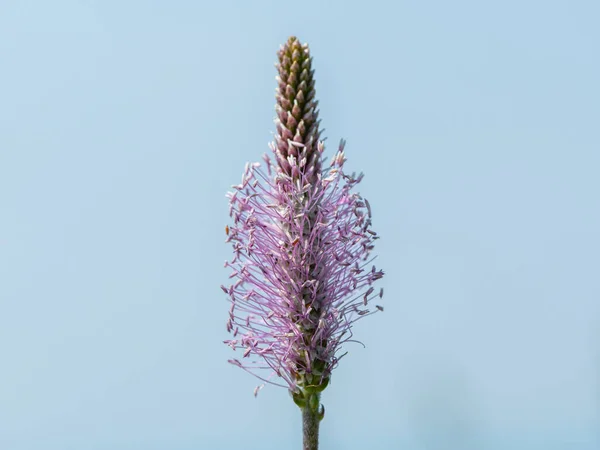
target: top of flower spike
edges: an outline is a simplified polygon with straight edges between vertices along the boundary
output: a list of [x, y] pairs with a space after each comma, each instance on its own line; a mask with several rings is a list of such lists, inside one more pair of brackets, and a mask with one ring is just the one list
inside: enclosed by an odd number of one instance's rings
[[312, 58], [307, 44], [301, 44], [297, 38], [293, 36], [278, 51], [278, 62], [276, 66], [278, 71], [276, 95], [276, 131], [274, 150], [276, 154], [277, 163], [283, 172], [290, 174], [289, 156], [298, 159], [305, 157], [306, 161], [302, 165], [306, 174], [310, 171], [313, 175], [321, 172], [319, 141], [320, 134], [317, 105], [315, 98], [315, 82], [313, 77]]

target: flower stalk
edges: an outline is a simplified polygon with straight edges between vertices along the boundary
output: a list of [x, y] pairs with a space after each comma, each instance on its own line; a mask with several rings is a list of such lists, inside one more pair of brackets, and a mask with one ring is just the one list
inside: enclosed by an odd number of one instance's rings
[[[324, 414], [324, 408], [321, 404], [321, 408], [318, 407], [320, 398], [320, 393], [312, 394], [311, 400], [308, 404], [301, 408], [302, 412], [303, 434], [303, 450], [318, 450], [319, 434], [319, 428], [320, 422], [323, 418]], [[316, 407], [311, 407], [311, 404], [316, 405]]]

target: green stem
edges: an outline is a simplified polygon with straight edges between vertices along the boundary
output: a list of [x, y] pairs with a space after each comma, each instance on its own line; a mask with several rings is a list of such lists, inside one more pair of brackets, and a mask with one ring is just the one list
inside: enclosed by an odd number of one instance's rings
[[320, 420], [318, 411], [312, 408], [307, 404], [302, 410], [303, 432], [303, 450], [318, 450], [318, 444], [319, 424]]
[[324, 406], [319, 404], [320, 398], [320, 392], [313, 392], [308, 394], [304, 391], [302, 406], [301, 405], [303, 426], [303, 450], [318, 450], [318, 444], [319, 424], [324, 416]]

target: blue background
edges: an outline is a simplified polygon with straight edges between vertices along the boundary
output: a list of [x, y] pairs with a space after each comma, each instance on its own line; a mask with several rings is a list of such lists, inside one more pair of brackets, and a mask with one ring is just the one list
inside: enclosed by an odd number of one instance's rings
[[600, 129], [600, 3], [593, 1], [302, 1], [3, 1], [0, 5], [0, 444], [2, 450], [133, 449], [300, 449], [300, 414], [284, 389], [265, 388], [256, 400], [251, 393], [258, 380], [225, 362], [234, 354], [223, 343], [228, 304], [218, 285], [228, 280], [222, 263], [231, 256], [223, 228], [229, 221], [225, 191], [240, 180], [245, 161], [260, 160], [273, 131], [276, 50], [292, 33], [311, 45], [329, 156], [342, 136], [347, 139], [348, 168], [367, 173], [360, 189], [373, 206], [375, 229], [380, 233], [378, 265], [384, 269], [385, 312], [358, 323], [355, 335], [368, 346], [352, 345], [322, 399], [327, 409], [321, 435], [322, 449], [596, 449], [600, 447]]

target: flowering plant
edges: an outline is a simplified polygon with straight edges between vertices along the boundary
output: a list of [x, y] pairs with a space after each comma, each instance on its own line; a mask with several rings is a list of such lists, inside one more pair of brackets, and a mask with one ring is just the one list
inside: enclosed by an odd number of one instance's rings
[[327, 169], [322, 168], [324, 147], [320, 134], [312, 59], [307, 45], [291, 36], [279, 52], [275, 140], [270, 146], [274, 157], [264, 156], [264, 170], [260, 163], [247, 163], [241, 182], [228, 195], [233, 224], [226, 227], [227, 239], [233, 246], [233, 259], [225, 264], [232, 269], [233, 284], [221, 287], [231, 301], [227, 329], [234, 337], [224, 342], [232, 348], [244, 350], [241, 359], [230, 359], [231, 363], [252, 373], [265, 383], [255, 388], [255, 395], [267, 383], [288, 388], [294, 401], [303, 410], [304, 450], [318, 449], [318, 424], [324, 415], [324, 407], [320, 403], [320, 394], [328, 385], [333, 370], [346, 353], [340, 354], [343, 344], [353, 340], [352, 324], [363, 317], [384, 309], [380, 306], [370, 309], [370, 301], [383, 295], [383, 288], [376, 292], [373, 283], [384, 275], [372, 264], [370, 253], [378, 236], [371, 228], [371, 208], [369, 202], [353, 190], [363, 176], [344, 173], [345, 153], [343, 140]]

